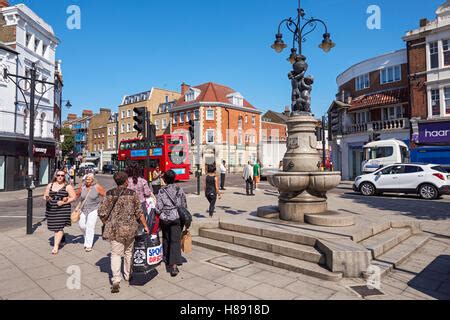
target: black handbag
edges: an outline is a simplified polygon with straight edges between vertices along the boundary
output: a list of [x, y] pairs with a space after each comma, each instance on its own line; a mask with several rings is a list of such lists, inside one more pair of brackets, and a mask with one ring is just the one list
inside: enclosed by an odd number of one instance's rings
[[[180, 223], [183, 229], [183, 225], [187, 230], [191, 226], [192, 220], [192, 216], [190, 212], [183, 206], [178, 206], [175, 201], [174, 201], [166, 190], [167, 189], [163, 189], [172, 203], [176, 208], [180, 219]], [[180, 188], [177, 188], [177, 195], [176, 193], [177, 199], [179, 194]]]

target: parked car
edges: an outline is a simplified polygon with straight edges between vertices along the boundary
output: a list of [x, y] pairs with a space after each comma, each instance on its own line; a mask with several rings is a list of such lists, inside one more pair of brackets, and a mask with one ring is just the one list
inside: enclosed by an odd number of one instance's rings
[[104, 166], [103, 164], [102, 173], [105, 174], [113, 174], [118, 171], [118, 167], [116, 165], [110, 164], [105, 164]]
[[417, 194], [424, 199], [432, 200], [437, 198], [444, 194], [450, 194], [450, 174], [439, 165], [429, 164], [418, 164], [413, 163], [409, 164], [397, 164], [388, 166], [380, 169], [373, 173], [366, 174], [357, 177], [353, 186], [354, 191], [360, 192], [365, 196], [371, 196], [385, 192], [413, 194]]
[[99, 171], [98, 167], [93, 163], [89, 162], [83, 162], [85, 163], [81, 163], [79, 167], [78, 174], [80, 176], [82, 176], [90, 172], [97, 174]]

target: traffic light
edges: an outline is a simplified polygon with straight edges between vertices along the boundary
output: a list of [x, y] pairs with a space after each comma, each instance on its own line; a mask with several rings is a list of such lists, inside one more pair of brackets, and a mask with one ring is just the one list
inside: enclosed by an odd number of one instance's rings
[[152, 144], [156, 142], [156, 126], [152, 124], [149, 124], [148, 137], [147, 137], [149, 142]]
[[191, 120], [189, 120], [189, 132], [191, 141], [194, 141], [195, 135], [195, 129], [194, 122], [191, 118]]
[[137, 133], [144, 134], [145, 129], [146, 115], [146, 108], [144, 107], [135, 107], [133, 110], [136, 115], [133, 118], [133, 119], [136, 123], [135, 122], [134, 129], [139, 132]]

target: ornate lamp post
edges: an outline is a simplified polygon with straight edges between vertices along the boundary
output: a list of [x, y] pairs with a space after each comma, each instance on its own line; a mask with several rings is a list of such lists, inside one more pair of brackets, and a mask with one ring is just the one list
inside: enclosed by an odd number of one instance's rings
[[[32, 66], [30, 70], [29, 77], [9, 73], [6, 67], [3, 71], [3, 77], [12, 81], [20, 91], [24, 99], [26, 106], [30, 113], [29, 134], [28, 157], [29, 157], [28, 170], [28, 183], [27, 190], [28, 188], [27, 207], [27, 222], [26, 231], [27, 235], [32, 234], [33, 198], [33, 189], [35, 188], [34, 181], [34, 155], [33, 151], [34, 147], [34, 131], [35, 111], [35, 107], [39, 105], [42, 98], [47, 92], [55, 86], [55, 83], [38, 79], [36, 63], [32, 63]], [[28, 103], [26, 97], [25, 92], [29, 93], [30, 97]], [[39, 100], [35, 104], [36, 94], [40, 95]], [[36, 85], [41, 83], [40, 90]], [[24, 87], [20, 86], [24, 84]]]
[[[319, 172], [321, 158], [319, 154], [316, 130], [318, 121], [313, 116], [311, 112], [311, 92], [314, 81], [313, 76], [305, 76], [308, 68], [305, 57], [302, 53], [302, 43], [306, 41], [306, 36], [311, 33], [321, 24], [325, 30], [320, 48], [327, 52], [335, 46], [328, 31], [326, 24], [322, 20], [313, 18], [306, 19], [304, 10], [300, 7], [300, 0], [298, 2], [297, 17], [284, 19], [279, 25], [275, 41], [272, 48], [279, 53], [288, 46], [284, 43], [281, 28], [283, 23], [293, 35], [291, 53], [288, 59], [293, 65], [293, 69], [288, 75], [292, 85], [292, 97], [291, 114], [287, 121], [288, 133], [287, 151], [283, 159], [283, 171], [268, 177], [269, 183], [277, 188], [280, 192], [278, 211], [281, 220], [312, 223], [317, 223], [316, 215], [326, 214], [328, 210], [326, 192], [337, 186], [340, 181], [340, 172]], [[267, 209], [263, 207], [258, 209], [258, 215], [264, 216]], [[320, 218], [321, 225], [327, 225], [328, 221]]]
[[289, 18], [282, 20], [279, 25], [275, 41], [271, 47], [279, 54], [287, 47], [283, 40], [283, 36], [281, 32], [281, 28], [284, 24], [289, 32], [293, 33], [293, 39], [291, 53], [287, 60], [293, 65], [293, 71], [288, 76], [292, 83], [292, 112], [294, 115], [299, 114], [312, 113], [310, 108], [311, 102], [310, 94], [314, 80], [312, 76], [304, 77], [308, 67], [306, 62], [306, 58], [302, 53], [302, 43], [306, 41], [306, 36], [315, 30], [320, 23], [324, 27], [325, 31], [322, 42], [319, 46], [325, 52], [329, 52], [336, 44], [331, 40], [331, 36], [324, 21], [316, 18], [306, 18], [305, 12], [301, 7], [301, 1], [298, 0], [297, 18]]

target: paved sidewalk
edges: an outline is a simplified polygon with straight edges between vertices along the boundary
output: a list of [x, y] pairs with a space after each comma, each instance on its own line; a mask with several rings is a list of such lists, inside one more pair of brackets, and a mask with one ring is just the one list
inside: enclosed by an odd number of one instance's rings
[[[57, 256], [50, 255], [52, 235], [43, 222], [32, 236], [26, 236], [24, 228], [0, 233], [0, 299], [143, 299], [148, 300], [169, 299], [174, 300], [229, 299], [233, 300], [250, 299], [337, 299], [342, 300], [363, 298], [348, 287], [366, 284], [363, 279], [344, 279], [338, 282], [326, 281], [238, 258], [195, 246], [192, 253], [184, 255], [187, 261], [180, 269], [179, 277], [171, 278], [163, 265], [157, 268], [157, 275], [143, 286], [129, 286], [126, 282], [122, 282], [120, 294], [110, 294], [109, 272], [110, 268], [109, 243], [98, 238], [91, 253], [84, 253], [81, 233], [77, 225], [66, 229], [68, 243]], [[340, 209], [367, 215], [385, 215], [390, 218], [411, 219], [413, 214], [423, 214], [417, 218], [424, 222], [426, 230], [435, 234], [434, 238], [402, 264], [399, 269], [383, 279], [381, 290], [383, 295], [371, 297], [367, 299], [450, 299], [450, 231], [448, 215], [448, 199], [438, 202], [419, 202], [408, 199], [398, 204], [391, 204], [388, 199], [367, 199], [329, 193], [330, 210]], [[228, 188], [218, 206], [214, 219], [244, 216], [254, 213], [259, 206], [275, 204], [277, 200], [277, 193], [265, 188], [263, 182], [255, 197], [247, 197], [239, 188]], [[188, 205], [192, 213], [201, 221], [208, 220], [206, 210], [208, 203], [203, 196], [188, 195]], [[68, 289], [75, 284], [73, 271], [81, 270], [81, 285], [79, 289]], [[419, 204], [423, 204], [429, 209], [433, 208], [436, 216], [426, 216]], [[385, 210], [395, 205], [399, 205], [398, 210]], [[100, 235], [100, 221], [96, 231]], [[378, 201], [384, 205], [378, 209]]]
[[[26, 190], [11, 191], [5, 192], [0, 192], [0, 203], [5, 202], [9, 202], [15, 200], [26, 200], [28, 196], [28, 190], [24, 189]], [[33, 192], [33, 198], [39, 197], [43, 197], [46, 187], [47, 186], [42, 186], [44, 187], [39, 187], [34, 189]]]

